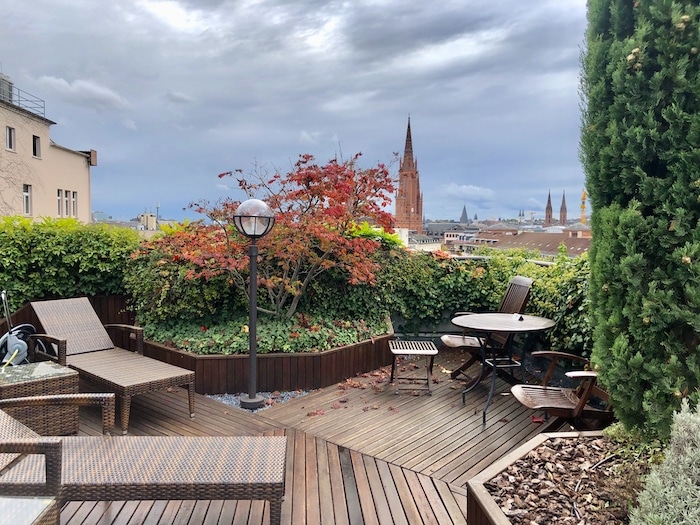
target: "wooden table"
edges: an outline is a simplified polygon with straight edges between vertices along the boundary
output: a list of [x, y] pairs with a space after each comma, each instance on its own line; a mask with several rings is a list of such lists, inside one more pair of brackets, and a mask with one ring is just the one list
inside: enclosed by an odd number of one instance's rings
[[462, 392], [462, 398], [465, 404], [466, 394], [476, 387], [483, 379], [487, 368], [492, 372], [492, 379], [488, 398], [483, 411], [482, 419], [485, 425], [487, 410], [492, 401], [495, 389], [497, 371], [519, 367], [523, 370], [523, 357], [518, 361], [513, 358], [512, 351], [512, 338], [507, 348], [501, 350], [505, 353], [497, 356], [497, 349], [491, 346], [490, 357], [487, 352], [490, 335], [494, 333], [506, 333], [510, 334], [539, 332], [552, 328], [555, 323], [550, 319], [531, 315], [502, 313], [477, 313], [458, 316], [452, 319], [452, 323], [462, 328], [470, 330], [480, 334], [482, 368], [476, 380]]
[[[52, 362], [39, 362], [7, 367], [0, 372], [0, 399], [58, 394], [72, 394], [79, 393], [78, 372]], [[6, 412], [29, 427], [40, 435], [62, 435], [78, 433], [78, 406], [42, 406], [38, 407], [7, 408]]]

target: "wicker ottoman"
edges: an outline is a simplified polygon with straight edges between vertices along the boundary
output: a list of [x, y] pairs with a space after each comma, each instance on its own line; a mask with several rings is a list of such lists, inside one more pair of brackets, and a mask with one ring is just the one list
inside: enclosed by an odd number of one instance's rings
[[[79, 392], [78, 377], [78, 372], [69, 368], [50, 362], [39, 362], [23, 365], [6, 367], [0, 374], [0, 399], [57, 394], [73, 394]], [[40, 435], [64, 435], [77, 433], [79, 423], [77, 406], [40, 406], [36, 407], [7, 408], [6, 412], [29, 427]]]

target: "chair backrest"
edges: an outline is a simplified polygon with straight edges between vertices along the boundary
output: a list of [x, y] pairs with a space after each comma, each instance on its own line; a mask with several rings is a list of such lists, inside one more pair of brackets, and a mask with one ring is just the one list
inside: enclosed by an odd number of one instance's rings
[[500, 304], [498, 311], [502, 313], [524, 313], [528, 301], [533, 279], [521, 276], [514, 276], [510, 281], [507, 289]]
[[[529, 298], [531, 286], [534, 280], [523, 276], [514, 276], [510, 281], [507, 289], [501, 301], [498, 311], [500, 313], [524, 313]], [[502, 347], [507, 347], [513, 337], [513, 333], [493, 333], [490, 337], [490, 341]]]
[[44, 331], [48, 335], [67, 341], [66, 355], [72, 355], [115, 348], [107, 332], [87, 297], [77, 298], [32, 302], [31, 305]]

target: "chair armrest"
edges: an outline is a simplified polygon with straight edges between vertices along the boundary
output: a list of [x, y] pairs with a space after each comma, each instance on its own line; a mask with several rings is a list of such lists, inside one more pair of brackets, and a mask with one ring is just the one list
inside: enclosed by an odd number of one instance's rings
[[103, 325], [107, 329], [115, 329], [124, 332], [129, 332], [131, 337], [135, 338], [136, 346], [136, 350], [138, 354], [143, 354], [143, 343], [144, 337], [143, 333], [144, 331], [142, 327], [132, 325], [113, 323]]
[[[0, 476], [0, 494], [16, 496], [55, 496], [59, 494], [61, 480], [62, 458], [62, 445], [61, 438], [53, 437], [38, 437], [34, 438], [13, 438], [0, 440], [0, 453], [35, 454], [45, 455], [45, 483], [41, 485], [34, 483], [12, 483], [4, 484]], [[23, 456], [19, 456], [5, 469], [11, 469], [15, 463], [22, 461]]]
[[589, 363], [588, 359], [582, 357], [577, 355], [564, 352], [547, 350], [549, 351], [535, 351], [530, 354], [534, 358], [539, 357], [550, 358], [550, 363], [542, 382], [542, 386], [548, 386], [553, 377], [559, 360], [564, 359], [573, 361], [588, 365]]
[[80, 393], [78, 394], [58, 394], [42, 396], [36, 396], [4, 399], [0, 400], [0, 409], [11, 407], [54, 406], [98, 406], [102, 408], [102, 418], [103, 434], [110, 434], [115, 424], [115, 394], [111, 393]]
[[573, 379], [596, 379], [598, 375], [596, 371], [570, 371], [565, 373], [566, 376]]
[[[59, 363], [59, 364], [66, 367], [67, 340], [58, 338], [47, 334], [33, 334], [29, 336], [30, 341], [29, 348], [29, 354], [30, 360], [34, 360], [34, 357], [37, 353]], [[38, 340], [42, 341], [45, 345], [56, 345], [57, 350], [57, 354], [55, 355], [51, 353], [39, 351], [36, 350], [36, 341]]]

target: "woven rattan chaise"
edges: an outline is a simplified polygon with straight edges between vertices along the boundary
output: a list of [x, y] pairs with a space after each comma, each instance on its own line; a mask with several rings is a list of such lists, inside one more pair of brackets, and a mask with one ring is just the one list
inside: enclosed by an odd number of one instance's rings
[[[81, 378], [97, 386], [98, 390], [117, 393], [119, 403], [122, 434], [127, 432], [129, 420], [131, 397], [142, 393], [184, 385], [188, 387], [190, 416], [194, 418], [194, 372], [183, 368], [143, 356], [143, 328], [119, 324], [103, 325], [87, 297], [77, 298], [32, 302], [31, 305], [45, 333], [32, 336], [43, 340], [48, 348], [54, 348], [57, 354], [44, 356], [77, 370]], [[135, 340], [136, 352], [114, 346], [106, 328], [128, 330]]]
[[[279, 525], [281, 517], [281, 507], [285, 490], [286, 436], [274, 436], [93, 436], [41, 437], [0, 409], [0, 494], [12, 496], [55, 496], [60, 508], [66, 501], [205, 500], [265, 500], [270, 502], [270, 525]], [[93, 394], [113, 401], [103, 404], [103, 423], [105, 430], [114, 418], [114, 394]], [[22, 457], [9, 452], [27, 454]]]

